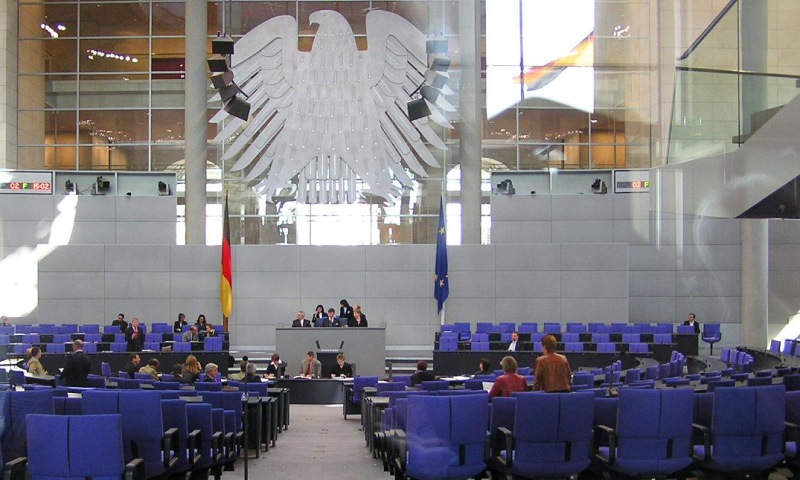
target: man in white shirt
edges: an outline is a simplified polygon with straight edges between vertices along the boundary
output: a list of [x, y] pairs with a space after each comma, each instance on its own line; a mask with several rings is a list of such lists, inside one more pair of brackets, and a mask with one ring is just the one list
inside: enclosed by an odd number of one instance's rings
[[512, 331], [511, 341], [508, 346], [507, 351], [515, 352], [518, 351], [522, 351], [521, 344], [519, 341], [519, 337], [518, 332], [514, 331], [513, 333]]

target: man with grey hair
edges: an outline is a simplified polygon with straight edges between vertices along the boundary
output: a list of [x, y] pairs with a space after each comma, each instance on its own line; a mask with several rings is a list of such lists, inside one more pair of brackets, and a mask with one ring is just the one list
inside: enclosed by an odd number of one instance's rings
[[216, 364], [210, 362], [206, 364], [205, 369], [206, 376], [204, 380], [206, 382], [216, 382], [216, 377], [219, 369], [217, 364]]
[[246, 376], [244, 380], [246, 382], [262, 382], [261, 377], [257, 373], [257, 365], [249, 361], [246, 366]]

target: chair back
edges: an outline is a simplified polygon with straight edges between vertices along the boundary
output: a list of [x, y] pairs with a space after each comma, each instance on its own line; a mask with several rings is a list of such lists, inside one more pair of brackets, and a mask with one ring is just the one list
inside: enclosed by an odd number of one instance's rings
[[510, 473], [526, 477], [551, 476], [569, 476], [582, 471], [589, 466], [589, 451], [593, 433], [594, 393], [581, 391], [572, 393], [543, 394], [536, 392], [516, 393], [517, 402], [513, 432], [515, 441], [514, 461]]
[[379, 376], [360, 376], [354, 378], [353, 385], [353, 394], [351, 400], [354, 404], [360, 404], [363, 391], [364, 387], [377, 387]]
[[2, 446], [2, 458], [12, 460], [26, 455], [27, 421], [31, 414], [39, 414], [54, 415], [53, 389], [42, 389], [41, 390], [19, 391], [7, 391], [6, 398], [2, 405], [4, 422], [4, 428], [0, 439]]
[[122, 435], [126, 462], [130, 462], [135, 458], [143, 458], [146, 478], [151, 478], [161, 475], [166, 471], [161, 452], [161, 442], [164, 432], [161, 404], [161, 396], [159, 392], [151, 391], [120, 391], [119, 396], [119, 412], [122, 417]]
[[658, 390], [624, 389], [620, 391], [616, 430], [617, 436], [616, 464], [613, 468], [629, 475], [638, 476], [644, 475], [651, 476], [669, 475], [692, 464], [691, 450], [692, 442], [692, 425], [694, 409], [694, 393], [691, 389]]
[[196, 391], [222, 391], [222, 384], [215, 382], [195, 382], [194, 386]]
[[445, 380], [433, 380], [429, 381], [424, 381], [420, 383], [420, 389], [425, 391], [429, 391], [448, 390], [449, 388], [449, 383]]

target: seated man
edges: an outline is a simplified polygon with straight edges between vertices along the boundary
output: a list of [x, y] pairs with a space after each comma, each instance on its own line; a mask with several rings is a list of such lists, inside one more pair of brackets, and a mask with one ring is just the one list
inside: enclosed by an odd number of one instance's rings
[[138, 372], [148, 374], [155, 380], [160, 380], [158, 373], [158, 368], [160, 364], [159, 360], [157, 358], [153, 358], [148, 361], [148, 364], [140, 368]]
[[219, 366], [215, 364], [210, 362], [206, 364], [205, 369], [206, 377], [204, 378], [204, 382], [217, 382], [218, 367]]
[[129, 362], [123, 367], [122, 371], [128, 373], [130, 378], [134, 378], [134, 373], [138, 372], [140, 368], [139, 366], [141, 359], [139, 353], [132, 353], [129, 357]]
[[127, 330], [128, 324], [125, 320], [125, 316], [123, 313], [119, 313], [117, 319], [113, 320], [111, 325], [113, 326], [117, 326], [120, 328], [120, 332], [123, 333]]
[[340, 327], [347, 326], [347, 319], [335, 316], [335, 310], [332, 308], [328, 308], [328, 315], [327, 319], [331, 327]]
[[305, 319], [305, 315], [303, 311], [298, 311], [296, 315], [296, 319], [292, 323], [292, 327], [312, 327], [311, 322], [307, 319]]
[[301, 362], [300, 375], [303, 378], [320, 378], [321, 374], [321, 363], [315, 359], [315, 353], [312, 351], [308, 351], [306, 359]]
[[28, 372], [32, 375], [47, 375], [46, 371], [40, 362], [40, 359], [42, 355], [41, 349], [38, 347], [31, 347], [31, 355], [28, 361]]
[[182, 337], [182, 341], [187, 342], [193, 342], [200, 341], [197, 325], [192, 325], [189, 331], [185, 332]]
[[330, 374], [330, 378], [346, 378], [353, 377], [353, 372], [352, 367], [349, 363], [345, 362], [345, 358], [344, 354], [340, 353], [337, 356], [337, 363], [332, 368]]
[[436, 379], [433, 373], [427, 371], [427, 363], [422, 360], [417, 363], [417, 368], [416, 373], [412, 375], [411, 382], [411, 387], [417, 386], [424, 381], [430, 381]]
[[219, 336], [218, 335], [217, 331], [215, 329], [213, 324], [209, 323], [206, 325], [206, 329], [204, 333], [204, 338], [215, 337]]
[[257, 365], [254, 363], [248, 361], [246, 368], [246, 376], [244, 380], [246, 382], [252, 383], [253, 382], [260, 382], [262, 381], [261, 377], [257, 373]]

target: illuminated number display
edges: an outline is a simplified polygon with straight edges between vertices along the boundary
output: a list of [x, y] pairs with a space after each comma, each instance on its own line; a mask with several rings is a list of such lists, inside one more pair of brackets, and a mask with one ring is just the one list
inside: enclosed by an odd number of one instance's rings
[[26, 171], [22, 172], [12, 171], [0, 171], [0, 193], [9, 194], [44, 194], [48, 195], [53, 194], [52, 174], [49, 172], [32, 172]]
[[651, 184], [648, 170], [616, 170], [614, 173], [614, 193], [640, 193], [649, 192]]

